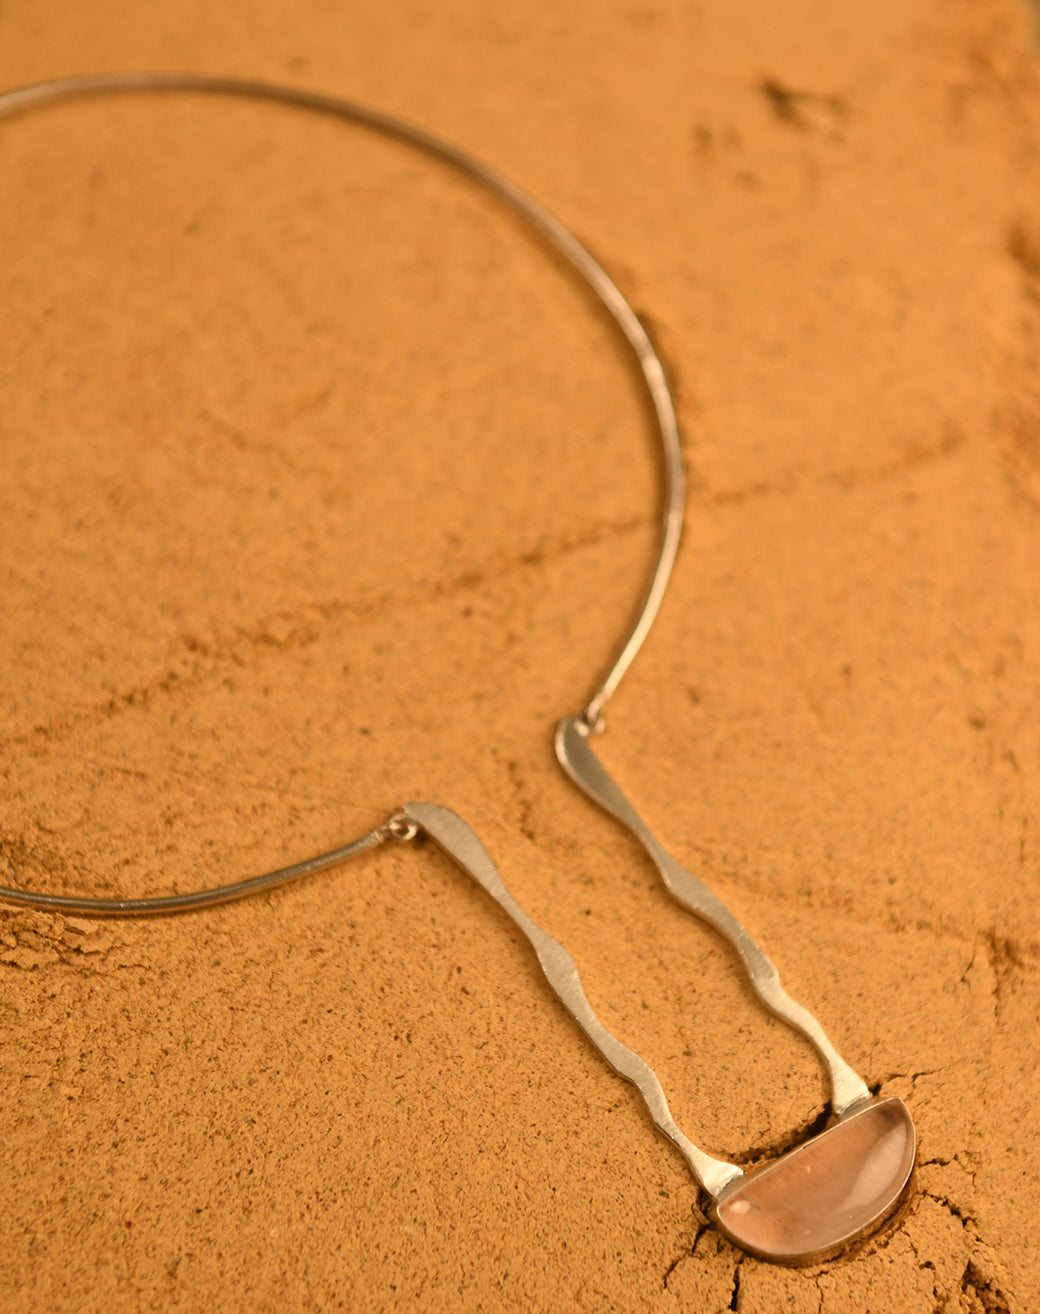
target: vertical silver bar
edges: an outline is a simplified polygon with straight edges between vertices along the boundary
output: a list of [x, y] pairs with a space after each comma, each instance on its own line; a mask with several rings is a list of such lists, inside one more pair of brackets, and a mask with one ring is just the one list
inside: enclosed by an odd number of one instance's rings
[[645, 1060], [610, 1033], [597, 1018], [582, 988], [576, 965], [567, 950], [532, 921], [510, 894], [479, 838], [464, 820], [446, 808], [427, 803], [407, 803], [401, 812], [435, 840], [463, 870], [481, 885], [507, 913], [531, 943], [552, 989], [607, 1062], [621, 1075], [637, 1086], [657, 1127], [681, 1152], [698, 1182], [714, 1197], [743, 1174], [737, 1165], [713, 1158], [691, 1143], [673, 1120], [659, 1079]]
[[833, 1110], [839, 1115], [871, 1098], [866, 1084], [838, 1054], [813, 1014], [789, 997], [781, 986], [778, 971], [757, 943], [710, 888], [671, 857], [636, 812], [591, 749], [585, 724], [571, 717], [560, 721], [556, 736], [556, 750], [559, 761], [573, 781], [596, 802], [630, 830], [639, 839], [657, 867], [669, 892], [678, 902], [714, 927], [733, 945], [761, 1002], [772, 1012], [808, 1039], [815, 1049], [829, 1072]]

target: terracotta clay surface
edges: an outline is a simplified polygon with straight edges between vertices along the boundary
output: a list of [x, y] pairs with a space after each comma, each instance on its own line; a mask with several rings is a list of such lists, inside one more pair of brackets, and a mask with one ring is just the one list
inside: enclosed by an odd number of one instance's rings
[[[1034, 11], [1019, 0], [701, 0], [389, 3], [6, 0], [0, 7], [0, 84], [124, 67], [186, 68], [284, 80], [352, 96], [440, 131], [518, 179], [591, 245], [658, 333], [678, 391], [691, 489], [683, 551], [653, 638], [611, 704], [598, 753], [672, 853], [716, 887], [873, 1090], [905, 1099], [919, 1132], [919, 1165], [907, 1209], [850, 1258], [790, 1271], [747, 1257], [709, 1225], [685, 1166], [556, 1004], [511, 924], [433, 847], [392, 846], [272, 896], [174, 920], [124, 923], [0, 911], [0, 1303], [5, 1311], [655, 1311], [916, 1314], [1038, 1310], [1040, 878], [1040, 88]], [[825, 1090], [812, 1053], [751, 1000], [724, 944], [670, 902], [639, 849], [566, 781], [551, 755], [556, 718], [579, 711], [639, 598], [656, 535], [657, 454], [631, 366], [583, 290], [491, 200], [420, 156], [307, 114], [187, 98], [64, 105], [0, 127], [0, 879], [68, 891], [157, 893], [236, 879], [321, 852], [371, 828], [408, 797], [446, 804], [474, 825], [522, 906], [574, 954], [593, 1007], [658, 1069], [678, 1122], [713, 1155], [764, 1165], [822, 1126]]]
[[907, 1184], [914, 1165], [915, 1139], [913, 1124], [904, 1102], [893, 1097], [858, 1111], [727, 1191], [713, 1212], [729, 1238], [760, 1257], [796, 1264], [824, 1256], [866, 1233], [891, 1213]]

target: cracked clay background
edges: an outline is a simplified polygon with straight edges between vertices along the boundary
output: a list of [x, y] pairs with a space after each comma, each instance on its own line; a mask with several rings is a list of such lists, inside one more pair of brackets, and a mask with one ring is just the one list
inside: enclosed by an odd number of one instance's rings
[[[0, 1287], [5, 1311], [731, 1311], [747, 1314], [989, 1314], [1040, 1310], [1037, 1214], [1040, 795], [1040, 79], [1032, 11], [1016, 0], [685, 3], [350, 4], [0, 2], [0, 82], [125, 67], [182, 68], [280, 79], [355, 97], [441, 132], [518, 179], [593, 247], [658, 334], [678, 390], [691, 488], [684, 549], [657, 628], [611, 706], [603, 759], [671, 850], [716, 886], [873, 1088], [908, 1100], [920, 1133], [920, 1166], [910, 1203], [892, 1226], [843, 1260], [792, 1272], [744, 1258], [708, 1228], [684, 1165], [555, 1003], [524, 944], [478, 888], [429, 847], [384, 849], [271, 896], [172, 920], [96, 922], [8, 910], [0, 912]], [[751, 1002], [724, 944], [669, 902], [637, 848], [568, 785], [550, 752], [554, 719], [581, 708], [638, 598], [655, 540], [657, 455], [632, 368], [583, 291], [494, 203], [425, 159], [346, 127], [267, 107], [182, 98], [80, 102], [0, 124], [0, 773], [0, 878], [57, 891], [157, 893], [225, 882], [309, 856], [369, 830], [408, 797], [447, 803], [472, 821], [520, 902], [573, 952], [603, 1021], [657, 1066], [679, 1122], [709, 1152], [753, 1163], [782, 1151], [822, 1118], [823, 1079], [809, 1050]]]

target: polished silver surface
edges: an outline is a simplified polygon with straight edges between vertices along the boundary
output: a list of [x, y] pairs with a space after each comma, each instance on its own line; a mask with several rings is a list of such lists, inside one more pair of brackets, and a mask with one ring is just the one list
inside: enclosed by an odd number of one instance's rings
[[453, 811], [428, 803], [415, 802], [404, 805], [403, 814], [415, 822], [451, 856], [506, 912], [531, 943], [553, 991], [608, 1063], [621, 1075], [637, 1086], [656, 1126], [681, 1152], [696, 1179], [714, 1197], [743, 1174], [736, 1165], [711, 1157], [692, 1143], [674, 1122], [658, 1078], [646, 1061], [612, 1034], [600, 1022], [584, 993], [574, 961], [566, 949], [531, 920], [510, 894], [485, 848], [471, 827]]
[[833, 1110], [839, 1115], [871, 1098], [866, 1084], [838, 1054], [813, 1015], [789, 997], [780, 984], [779, 974], [771, 961], [712, 890], [670, 856], [636, 812], [595, 755], [588, 740], [588, 730], [581, 721], [568, 717], [559, 723], [556, 736], [556, 755], [569, 776], [583, 791], [631, 831], [639, 839], [657, 867], [670, 893], [677, 901], [713, 926], [732, 943], [759, 998], [769, 1010], [807, 1038], [828, 1069]]
[[228, 902], [265, 891], [326, 869], [377, 846], [387, 839], [411, 838], [396, 833], [392, 828], [395, 819], [391, 818], [385, 825], [344, 846], [293, 865], [234, 883], [181, 895], [128, 898], [104, 898], [47, 894], [24, 889], [0, 886], [0, 900], [47, 911], [102, 916], [146, 916], [184, 912]]
[[[684, 501], [684, 477], [674, 400], [659, 356], [650, 337], [626, 298], [584, 245], [541, 204], [499, 172], [464, 151], [421, 128], [355, 102], [322, 93], [258, 81], [197, 74], [130, 71], [78, 76], [52, 80], [0, 93], [0, 118], [9, 118], [34, 109], [77, 98], [136, 93], [188, 93], [259, 100], [339, 118], [398, 140], [431, 156], [474, 180], [520, 216], [568, 262], [608, 311], [633, 351], [656, 418], [663, 460], [664, 496], [657, 556], [640, 605], [629, 630], [600, 684], [596, 686], [581, 717], [592, 729], [602, 729], [602, 709], [634, 659], [652, 627], [672, 570], [681, 532]], [[100, 915], [149, 915], [204, 907], [245, 896], [330, 866], [380, 842], [372, 834], [336, 851], [266, 875], [190, 895], [155, 898], [105, 899], [37, 894], [30, 891], [0, 887], [0, 898], [40, 908]]]
[[656, 346], [627, 299], [592, 254], [547, 208], [498, 171], [458, 147], [417, 126], [350, 100], [314, 91], [260, 81], [187, 73], [132, 71], [67, 77], [0, 93], [0, 118], [74, 98], [125, 93], [192, 93], [266, 101], [336, 117], [398, 140], [435, 158], [475, 181], [520, 216], [568, 262], [612, 317], [633, 352], [655, 416], [663, 461], [663, 495], [657, 555], [644, 594], [626, 635], [587, 704], [582, 718], [594, 729], [602, 728], [602, 709], [619, 684], [646, 639], [661, 604], [675, 560], [681, 534], [685, 499], [684, 472], [674, 398]]

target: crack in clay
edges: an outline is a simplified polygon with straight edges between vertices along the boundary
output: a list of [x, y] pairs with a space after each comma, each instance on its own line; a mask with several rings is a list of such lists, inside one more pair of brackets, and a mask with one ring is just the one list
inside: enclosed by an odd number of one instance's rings
[[917, 442], [907, 444], [899, 454], [892, 459], [872, 465], [854, 466], [836, 470], [823, 470], [810, 473], [791, 471], [777, 479], [757, 481], [735, 489], [715, 490], [706, 485], [691, 491], [690, 503], [719, 507], [742, 507], [753, 501], [774, 497], [779, 498], [796, 496], [806, 488], [830, 491], [837, 489], [849, 493], [880, 487], [903, 478], [906, 474], [940, 464], [951, 459], [966, 447], [966, 437], [960, 429], [950, 422], [943, 429], [937, 441], [932, 444]]
[[732, 1293], [730, 1298], [729, 1309], [732, 1311], [739, 1311], [739, 1303], [740, 1293], [742, 1260], [738, 1259], [734, 1265]]
[[[960, 1280], [960, 1292], [973, 1301], [965, 1308], [972, 1314], [979, 1309], [986, 1314], [1012, 1314], [1010, 1299], [996, 1281], [984, 1272], [980, 1265], [970, 1258], [967, 1262]], [[945, 1314], [950, 1308], [948, 1299], [940, 1296], [938, 1291], [933, 1285], [933, 1291], [939, 1301], [935, 1308], [934, 1314]], [[934, 1265], [924, 1265], [923, 1268], [931, 1267], [934, 1272]]]
[[1027, 963], [1024, 948], [1009, 936], [1003, 936], [995, 928], [983, 933], [982, 942], [987, 953], [994, 981], [992, 992], [995, 1018], [999, 1023], [1007, 997], [1017, 988], [1023, 974], [1032, 964]]
[[[877, 1232], [834, 1259], [798, 1270], [798, 1281], [815, 1294], [817, 1311], [861, 1308], [852, 1291], [860, 1291], [861, 1265], [884, 1263], [895, 1281], [908, 1291], [912, 1285], [911, 1268], [924, 1276], [934, 1314], [1012, 1314], [1013, 1308], [1005, 1279], [996, 1272], [988, 1245], [982, 1238], [970, 1200], [956, 1198], [957, 1183], [965, 1191], [963, 1173], [974, 1183], [974, 1172], [960, 1152], [954, 1158], [925, 1160], [917, 1166], [922, 1173], [931, 1171], [930, 1180], [913, 1191], [903, 1207]], [[773, 1267], [738, 1251], [709, 1224], [704, 1214], [695, 1206], [696, 1231], [690, 1245], [669, 1265], [663, 1276], [663, 1287], [680, 1298], [698, 1292], [705, 1309], [739, 1311], [748, 1303], [762, 1302], [764, 1289], [757, 1286], [759, 1270]], [[936, 1230], [936, 1219], [949, 1219], [949, 1228]], [[852, 1286], [844, 1289], [846, 1276]]]
[[29, 971], [59, 963], [76, 964], [93, 971], [100, 970], [108, 951], [119, 943], [115, 935], [91, 920], [33, 911], [11, 911], [0, 908], [0, 964]]
[[961, 1279], [961, 1292], [973, 1296], [986, 1314], [1011, 1314], [1007, 1296], [975, 1265], [973, 1261], [969, 1260]]
[[692, 1240], [672, 1262], [665, 1271], [662, 1281], [663, 1289], [668, 1290], [670, 1281], [673, 1275], [681, 1265], [695, 1258], [698, 1246], [704, 1236], [713, 1232], [712, 1226], [706, 1217], [695, 1203], [693, 1210], [696, 1221], [696, 1230]]
[[671, 1276], [682, 1262], [689, 1257], [687, 1252], [685, 1251], [675, 1258], [665, 1272], [663, 1278], [663, 1289], [667, 1291]]
[[724, 1149], [720, 1152], [729, 1160], [743, 1167], [756, 1165], [761, 1161], [768, 1161], [779, 1158], [807, 1140], [821, 1133], [826, 1127], [831, 1117], [830, 1106], [824, 1105], [817, 1114], [797, 1128], [773, 1141], [761, 1143], [749, 1149], [745, 1148], [738, 1151]]
[[333, 600], [307, 603], [294, 611], [278, 611], [207, 641], [187, 633], [178, 641], [189, 662], [189, 670], [168, 670], [135, 687], [71, 711], [0, 741], [0, 752], [55, 741], [84, 726], [100, 724], [133, 710], [146, 710], [163, 697], [199, 689], [230, 666], [241, 668], [255, 664], [266, 652], [298, 651], [321, 640], [323, 628], [347, 619], [365, 625], [399, 611], [414, 608], [434, 597], [445, 600], [474, 591], [552, 561], [564, 559], [608, 540], [627, 537], [647, 525], [648, 517], [638, 516], [614, 522], [597, 522], [584, 531], [561, 536], [551, 543], [542, 542], [493, 566], [468, 570], [448, 579], [395, 594], [383, 594], [366, 601]]
[[508, 776], [518, 814], [516, 825], [520, 833], [531, 842], [535, 842], [536, 838], [531, 822], [533, 808], [518, 761], [508, 760], [507, 765]]
[[[921, 1196], [930, 1199], [957, 1219], [966, 1230], [973, 1230], [977, 1221], [975, 1217], [945, 1196], [941, 1196], [926, 1190], [921, 1190]], [[972, 1232], [976, 1241], [981, 1239]]]
[[[966, 1314], [1012, 1314], [1011, 1301], [995, 1276], [989, 1273], [980, 1252], [988, 1247], [979, 1232], [978, 1221], [968, 1207], [955, 1201], [943, 1192], [921, 1188], [918, 1193], [919, 1200], [929, 1200], [956, 1222], [968, 1244], [969, 1252], [956, 1288], [942, 1284], [939, 1266], [929, 1258], [923, 1258], [909, 1225], [905, 1234], [919, 1271], [931, 1274], [932, 1295], [936, 1303], [932, 1314], [952, 1314], [955, 1308]], [[919, 1170], [932, 1166], [949, 1167], [954, 1163], [968, 1173], [974, 1186], [974, 1174], [958, 1154], [952, 1161], [938, 1159], [921, 1162]], [[968, 1303], [952, 1304], [957, 1291], [968, 1298]]]
[[871, 1094], [877, 1097], [883, 1088], [891, 1082], [898, 1080], [909, 1080], [911, 1092], [915, 1092], [917, 1080], [922, 1077], [933, 1075], [946, 1071], [950, 1065], [944, 1065], [934, 1069], [922, 1070], [915, 1073], [889, 1072], [883, 1076], [867, 1082]]

